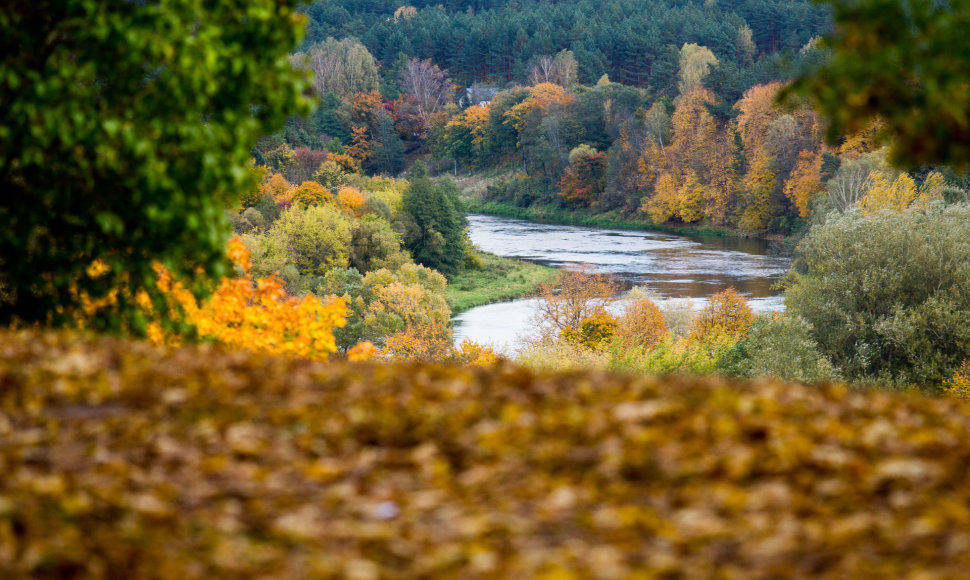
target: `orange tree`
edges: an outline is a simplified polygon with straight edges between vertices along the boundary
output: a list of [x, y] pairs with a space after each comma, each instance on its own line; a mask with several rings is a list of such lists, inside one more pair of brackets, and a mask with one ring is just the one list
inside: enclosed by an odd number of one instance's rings
[[[156, 260], [185, 279], [195, 278], [197, 269], [220, 276], [230, 270], [222, 248], [230, 228], [223, 208], [235, 205], [240, 194], [256, 187], [249, 167], [251, 147], [258, 137], [279, 129], [290, 115], [309, 112], [311, 102], [302, 95], [310, 83], [285, 58], [301, 37], [305, 19], [294, 11], [296, 0], [176, 0], [164, 2], [118, 2], [103, 0], [39, 0], [5, 4], [0, 16], [0, 200], [0, 285], [8, 289], [0, 306], [0, 324], [15, 321], [69, 324], [81, 292], [97, 300], [122, 285], [130, 291], [118, 293], [117, 314], [94, 319], [95, 328], [119, 331], [132, 321], [140, 328], [133, 296], [137, 289], [151, 286]], [[85, 268], [98, 259], [107, 269], [96, 279], [86, 275]], [[163, 298], [152, 292], [160, 307]]]
[[[299, 298], [287, 295], [281, 280], [274, 275], [254, 281], [250, 273], [250, 254], [238, 235], [228, 243], [228, 257], [242, 273], [239, 277], [224, 277], [210, 299], [200, 303], [163, 265], [157, 264], [158, 280], [157, 285], [169, 303], [168, 311], [184, 318], [195, 330], [199, 338], [219, 342], [228, 346], [276, 355], [286, 355], [321, 360], [337, 350], [333, 330], [346, 324], [347, 307], [342, 298], [334, 297], [324, 301], [311, 294]], [[160, 321], [149, 323], [149, 338], [156, 342], [180, 343], [181, 336], [166, 333]], [[354, 352], [358, 355], [369, 350], [366, 346]], [[145, 301], [144, 308], [151, 310], [151, 304]]]

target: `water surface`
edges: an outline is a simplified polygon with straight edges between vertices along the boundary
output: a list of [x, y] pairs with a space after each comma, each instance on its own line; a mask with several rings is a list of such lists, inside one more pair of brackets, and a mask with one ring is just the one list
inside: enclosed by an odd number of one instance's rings
[[[500, 256], [518, 258], [557, 268], [574, 268], [588, 263], [595, 271], [612, 274], [627, 286], [647, 286], [663, 300], [688, 298], [699, 308], [709, 296], [732, 286], [746, 297], [757, 311], [782, 310], [783, 304], [780, 293], [774, 286], [787, 270], [788, 259], [768, 254], [767, 241], [733, 237], [698, 237], [649, 232], [544, 224], [518, 219], [473, 214], [469, 216], [471, 241], [483, 250]], [[518, 338], [530, 331], [536, 300], [523, 299], [474, 308], [454, 317], [455, 340], [468, 338], [512, 351]]]

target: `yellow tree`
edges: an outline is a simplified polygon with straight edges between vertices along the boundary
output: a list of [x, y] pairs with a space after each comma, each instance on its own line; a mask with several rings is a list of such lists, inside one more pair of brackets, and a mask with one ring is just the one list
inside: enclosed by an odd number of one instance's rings
[[[298, 298], [286, 294], [281, 280], [274, 276], [254, 280], [250, 273], [251, 266], [249, 253], [241, 239], [237, 235], [228, 244], [228, 256], [241, 272], [240, 276], [223, 278], [212, 296], [202, 303], [161, 265], [156, 265], [158, 288], [168, 300], [169, 311], [195, 328], [200, 338], [219, 342], [231, 347], [269, 354], [294, 356], [318, 360], [324, 360], [337, 349], [333, 330], [346, 324], [347, 308], [342, 298], [332, 297], [326, 302], [311, 294]], [[182, 338], [165, 332], [159, 320], [149, 324], [148, 336], [155, 342], [179, 343]], [[150, 314], [154, 312], [150, 301], [142, 299], [141, 304]]]
[[260, 187], [261, 194], [270, 194], [277, 203], [283, 201], [288, 202], [292, 200], [293, 193], [295, 192], [295, 187], [291, 184], [279, 173], [273, 173], [264, 179]]
[[919, 192], [914, 180], [906, 173], [900, 173], [895, 179], [885, 171], [873, 171], [870, 177], [870, 184], [865, 194], [859, 201], [859, 206], [864, 213], [868, 215], [883, 210], [888, 209], [903, 211], [917, 199]]
[[703, 338], [717, 334], [738, 337], [746, 332], [754, 320], [755, 316], [747, 301], [732, 287], [711, 296], [708, 302], [695, 319], [691, 327], [690, 336], [694, 338]]
[[703, 216], [703, 206], [704, 200], [707, 195], [706, 189], [698, 180], [694, 171], [688, 170], [683, 184], [678, 191], [678, 202], [677, 211], [678, 215], [683, 222], [688, 223], [699, 221]]
[[[695, 221], [701, 218], [698, 212], [715, 223], [722, 223], [726, 216], [733, 190], [734, 174], [732, 164], [734, 149], [725, 131], [719, 127], [716, 120], [710, 113], [707, 105], [716, 102], [713, 93], [701, 87], [695, 87], [680, 98], [671, 120], [671, 141], [669, 146], [660, 151], [664, 161], [663, 169], [657, 179], [654, 198], [645, 200], [643, 207], [656, 222], [662, 216], [664, 222], [671, 217], [689, 217], [688, 221]], [[691, 173], [700, 187], [681, 188]], [[698, 207], [695, 196], [701, 192], [702, 205]], [[682, 204], [679, 198], [683, 195], [688, 199]]]
[[798, 210], [800, 217], [807, 217], [809, 202], [818, 194], [825, 190], [821, 180], [822, 156], [819, 152], [805, 150], [800, 153], [794, 169], [785, 184], [784, 191], [789, 200]]
[[776, 98], [782, 85], [776, 82], [752, 87], [736, 105], [739, 114], [736, 123], [736, 129], [742, 143], [747, 172], [742, 182], [744, 195], [741, 201], [742, 210], [739, 225], [745, 231], [758, 231], [767, 227], [772, 215], [771, 198], [778, 185], [774, 168], [776, 157], [769, 144], [768, 139], [773, 122], [784, 114], [776, 104]]
[[354, 163], [358, 165], [362, 164], [369, 156], [373, 147], [372, 143], [368, 139], [367, 127], [364, 125], [360, 125], [352, 127], [351, 145], [346, 147], [346, 154], [353, 159]]
[[771, 165], [773, 160], [765, 148], [758, 148], [749, 155], [749, 166], [748, 171], [743, 180], [743, 186], [745, 194], [744, 207], [739, 223], [742, 230], [751, 232], [763, 230], [768, 224], [772, 216], [771, 205], [771, 196], [776, 186], [776, 177]]
[[676, 176], [671, 172], [665, 172], [658, 178], [654, 188], [654, 196], [644, 198], [640, 211], [646, 212], [655, 223], [663, 223], [669, 220], [677, 213], [680, 184]]
[[654, 301], [647, 298], [641, 298], [630, 303], [618, 320], [618, 325], [615, 331], [615, 337], [630, 343], [649, 348], [653, 347], [669, 335], [669, 330], [663, 313]]
[[512, 107], [504, 113], [505, 123], [511, 125], [515, 130], [517, 135], [521, 133], [525, 125], [526, 118], [533, 109], [538, 108], [545, 110], [554, 103], [564, 105], [570, 104], [572, 98], [563, 87], [550, 83], [541, 83], [528, 88], [529, 95], [521, 102]]
[[299, 187], [294, 190], [290, 199], [293, 203], [305, 208], [320, 205], [333, 204], [333, 199], [328, 190], [315, 181], [305, 181]]
[[713, 65], [719, 62], [710, 49], [693, 43], [684, 45], [681, 50], [678, 88], [682, 96], [699, 86], [703, 79]]

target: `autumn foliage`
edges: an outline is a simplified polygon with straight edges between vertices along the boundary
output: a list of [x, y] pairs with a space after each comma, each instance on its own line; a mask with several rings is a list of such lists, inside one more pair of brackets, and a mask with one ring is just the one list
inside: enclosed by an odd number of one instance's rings
[[717, 334], [739, 336], [745, 332], [754, 320], [755, 315], [745, 299], [733, 287], [712, 295], [707, 304], [697, 316], [691, 328], [691, 336], [697, 338]]
[[960, 578], [970, 566], [970, 488], [965, 484], [970, 457], [970, 408], [959, 401], [831, 386], [811, 387], [766, 380], [740, 384], [721, 379], [610, 375], [606, 373], [536, 374], [504, 363], [489, 369], [390, 364], [319, 363], [225, 351], [213, 345], [168, 349], [115, 340], [4, 331], [0, 338], [0, 577], [12, 580], [44, 578], [124, 578], [129, 580], [399, 578]]
[[648, 298], [640, 298], [627, 305], [622, 316], [619, 317], [615, 334], [616, 338], [645, 347], [653, 347], [666, 337], [669, 332], [663, 313], [654, 301]]
[[[182, 317], [202, 339], [216, 341], [229, 347], [270, 354], [301, 357], [313, 360], [323, 360], [337, 350], [333, 330], [346, 324], [347, 308], [342, 299], [335, 297], [326, 302], [311, 294], [299, 298], [286, 294], [281, 281], [275, 276], [254, 280], [250, 274], [249, 252], [239, 237], [234, 237], [228, 244], [228, 256], [242, 272], [241, 276], [224, 278], [210, 298], [201, 302], [163, 267], [158, 265], [158, 288], [168, 299], [170, 312]], [[149, 336], [154, 342], [181, 343], [180, 336], [167, 335], [158, 321], [149, 326]]]

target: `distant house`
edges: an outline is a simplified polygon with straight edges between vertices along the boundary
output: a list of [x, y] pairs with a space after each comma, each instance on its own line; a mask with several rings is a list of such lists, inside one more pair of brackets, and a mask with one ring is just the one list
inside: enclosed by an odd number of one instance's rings
[[465, 89], [459, 94], [458, 101], [459, 107], [463, 109], [473, 105], [478, 105], [483, 107], [489, 104], [492, 100], [502, 89], [493, 85], [487, 85], [479, 83], [473, 83], [471, 86]]

